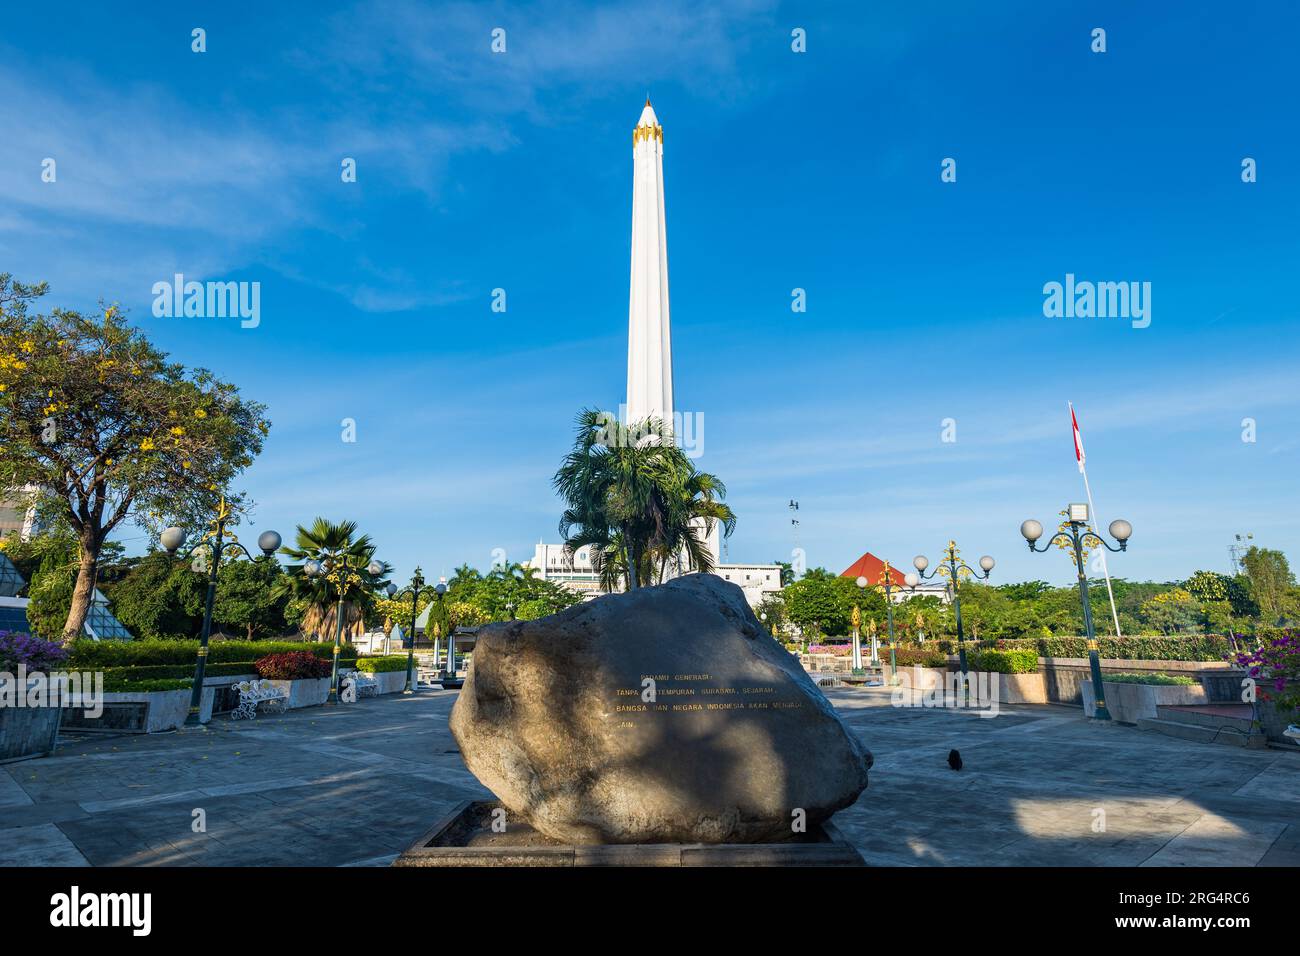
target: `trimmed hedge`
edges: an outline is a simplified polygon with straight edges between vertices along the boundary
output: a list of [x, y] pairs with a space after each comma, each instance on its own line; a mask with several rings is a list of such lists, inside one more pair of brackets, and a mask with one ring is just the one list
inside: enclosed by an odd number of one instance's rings
[[140, 693], [192, 689], [193, 679], [128, 679], [116, 674], [110, 676], [110, 672], [105, 672], [103, 691], [107, 693]]
[[[1215, 635], [1184, 635], [1178, 636], [1098, 637], [1099, 654], [1104, 659], [1169, 660], [1200, 662], [1222, 661], [1232, 650], [1227, 638]], [[1037, 656], [1079, 658], [1088, 657], [1087, 640], [1083, 637], [1052, 637], [1048, 638], [1004, 639], [991, 643], [997, 650], [1033, 650]], [[980, 646], [988, 646], [990, 642], [980, 642]]]
[[[192, 680], [195, 672], [195, 664], [185, 665], [155, 665], [132, 667], [116, 667], [104, 668], [105, 678], [112, 676], [124, 679], [136, 680], [157, 679], [183, 679]], [[235, 676], [255, 675], [257, 671], [253, 661], [244, 662], [209, 664], [205, 667], [205, 678]]]
[[390, 655], [388, 656], [366, 657], [359, 658], [356, 662], [356, 669], [368, 673], [384, 673], [404, 671], [407, 669], [407, 655]]
[[[69, 643], [69, 657], [64, 666], [70, 669], [88, 670], [122, 667], [173, 665], [189, 665], [191, 677], [199, 645], [198, 639], [190, 640], [96, 641], [88, 639], [80, 639]], [[223, 640], [209, 643], [206, 673], [213, 673], [213, 664], [236, 663], [246, 664], [271, 654], [306, 652], [329, 661], [333, 655], [333, 644], [312, 642]], [[356, 648], [349, 643], [343, 643], [339, 661], [356, 659]]]
[[1199, 681], [1185, 675], [1171, 675], [1160, 673], [1143, 674], [1137, 673], [1122, 673], [1118, 674], [1103, 674], [1102, 683], [1127, 683], [1165, 686], [1170, 685], [1177, 685], [1188, 686], [1199, 685]]
[[[918, 666], [943, 669], [948, 666], [948, 658], [946, 654], [937, 650], [928, 650], [923, 648], [899, 647], [895, 651], [897, 666]], [[887, 660], [888, 651], [887, 647], [881, 647], [880, 654], [882, 660]]]
[[1030, 648], [999, 650], [995, 649], [977, 650], [971, 655], [970, 664], [977, 671], [1018, 674], [1025, 673], [1035, 673], [1038, 669], [1038, 652]]

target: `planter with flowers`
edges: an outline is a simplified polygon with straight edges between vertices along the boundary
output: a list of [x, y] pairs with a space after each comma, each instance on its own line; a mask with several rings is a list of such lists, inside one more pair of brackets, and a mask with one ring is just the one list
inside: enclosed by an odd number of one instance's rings
[[270, 681], [288, 695], [285, 706], [290, 709], [322, 705], [328, 699], [332, 666], [330, 662], [310, 652], [297, 651], [267, 655], [253, 663], [259, 676]]
[[0, 631], [0, 763], [47, 755], [54, 751], [60, 722], [61, 710], [59, 703], [62, 688], [51, 685], [48, 675], [61, 669], [67, 654], [59, 644], [42, 640], [20, 632]]
[[1272, 740], [1300, 743], [1300, 630], [1289, 628], [1270, 631], [1263, 635], [1261, 644], [1251, 652], [1241, 651], [1229, 658], [1246, 670], [1248, 676], [1256, 681], [1255, 689], [1259, 702], [1259, 716], [1263, 732]]

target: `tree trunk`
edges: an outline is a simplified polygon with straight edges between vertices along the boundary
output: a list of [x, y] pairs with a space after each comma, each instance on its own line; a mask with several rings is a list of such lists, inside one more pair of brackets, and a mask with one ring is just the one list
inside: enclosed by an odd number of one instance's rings
[[79, 567], [68, 617], [63, 630], [62, 641], [65, 645], [79, 637], [93, 599], [97, 575], [97, 564], [100, 548], [100, 542], [93, 534], [87, 533], [80, 536], [79, 545]]
[[629, 590], [637, 589], [639, 586], [637, 561], [639, 557], [625, 526], [623, 533], [625, 545], [625, 558], [628, 571], [628, 582]]

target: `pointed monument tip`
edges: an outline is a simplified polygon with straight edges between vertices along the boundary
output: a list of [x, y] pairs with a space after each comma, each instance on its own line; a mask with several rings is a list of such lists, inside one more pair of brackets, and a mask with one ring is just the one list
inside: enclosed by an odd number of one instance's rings
[[656, 115], [647, 94], [646, 102], [637, 125], [638, 127], [654, 127], [659, 125]]

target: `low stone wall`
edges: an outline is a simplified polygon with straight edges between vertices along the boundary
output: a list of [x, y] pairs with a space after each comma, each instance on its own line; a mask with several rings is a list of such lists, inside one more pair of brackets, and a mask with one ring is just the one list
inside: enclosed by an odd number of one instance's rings
[[[1209, 702], [1203, 686], [1191, 685], [1160, 685], [1105, 681], [1103, 676], [1103, 684], [1107, 708], [1113, 721], [1135, 725], [1140, 718], [1157, 718], [1157, 707], [1202, 704]], [[1085, 716], [1092, 718], [1096, 710], [1096, 702], [1091, 679], [1080, 682]]]
[[289, 709], [293, 709], [321, 705], [328, 699], [331, 682], [330, 677], [315, 679], [287, 680], [271, 680], [273, 685], [289, 695], [285, 706]]
[[53, 752], [57, 739], [61, 713], [58, 707], [14, 707], [0, 707], [0, 764], [49, 754]]
[[[1240, 702], [1241, 678], [1244, 672], [1227, 662], [1205, 662], [1142, 660], [1103, 659], [1099, 662], [1103, 674], [1126, 673], [1162, 673], [1188, 676], [1199, 680], [1205, 693], [1205, 702]], [[1048, 702], [1081, 705], [1084, 699], [1081, 693], [1081, 684], [1091, 678], [1088, 658], [1047, 658], [1039, 657], [1040, 672], [1045, 676]]]
[[[188, 715], [192, 692], [188, 687], [169, 691], [135, 692], [104, 692], [102, 696], [103, 713], [91, 717], [88, 712], [95, 702], [85, 696], [72, 696], [65, 702], [62, 725], [70, 729], [111, 731], [127, 733], [155, 733], [178, 729], [183, 725]], [[217, 688], [205, 681], [200, 707], [200, 723], [206, 723], [211, 720]], [[141, 705], [133, 713], [127, 705]]]
[[999, 701], [1003, 703], [1018, 704], [1045, 704], [1049, 702], [1046, 678], [1044, 673], [998, 673]]
[[375, 673], [370, 675], [376, 680], [379, 685], [377, 693], [381, 695], [398, 693], [404, 690], [406, 683], [406, 669], [400, 671]]

